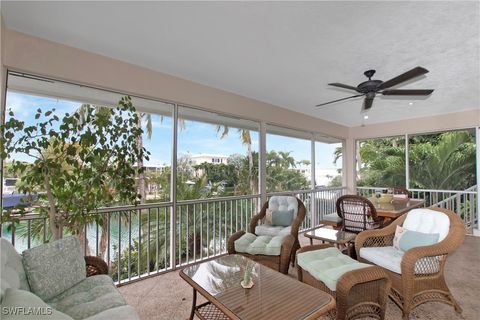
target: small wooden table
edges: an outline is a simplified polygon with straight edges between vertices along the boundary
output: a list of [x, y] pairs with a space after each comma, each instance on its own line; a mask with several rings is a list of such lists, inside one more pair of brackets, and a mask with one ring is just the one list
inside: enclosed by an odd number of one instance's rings
[[[281, 320], [314, 319], [326, 314], [335, 308], [335, 300], [331, 295], [271, 269], [240, 255], [227, 255], [205, 262], [187, 267], [180, 272], [180, 276], [193, 287], [193, 299], [190, 320], [196, 315], [201, 319], [241, 319], [246, 320], [277, 319]], [[254, 264], [251, 275], [254, 285], [251, 289], [245, 289], [240, 286], [247, 263]], [[196, 306], [197, 291], [209, 301]]]
[[377, 211], [377, 216], [386, 218], [394, 220], [412, 209], [420, 207], [424, 204], [424, 199], [395, 199], [390, 203], [382, 203], [376, 202], [375, 198], [368, 199], [373, 203]]
[[313, 239], [320, 240], [323, 242], [327, 242], [335, 244], [339, 249], [347, 248], [349, 257], [351, 254], [351, 250], [352, 242], [356, 239], [357, 234], [345, 231], [332, 229], [324, 226], [321, 226], [304, 233], [304, 236], [310, 239], [310, 244], [313, 245]]

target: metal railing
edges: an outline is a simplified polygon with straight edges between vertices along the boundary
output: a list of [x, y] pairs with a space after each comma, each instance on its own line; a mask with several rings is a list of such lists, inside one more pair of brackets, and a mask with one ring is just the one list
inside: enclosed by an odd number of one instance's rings
[[[230, 235], [239, 230], [248, 230], [251, 217], [258, 212], [262, 205], [260, 195], [249, 195], [204, 199], [177, 201], [175, 213], [172, 202], [103, 208], [91, 215], [91, 222], [85, 226], [80, 234], [81, 241], [85, 255], [94, 255], [102, 257], [111, 268], [114, 281], [119, 285], [135, 281], [180, 267], [225, 254], [227, 249], [227, 241]], [[345, 193], [346, 188], [341, 187], [274, 193], [269, 193], [268, 197], [275, 195], [295, 195], [305, 203], [307, 213], [301, 229], [308, 230], [318, 225], [324, 215], [335, 211], [336, 199]], [[7, 225], [2, 226], [2, 236], [8, 238], [19, 252], [51, 240], [48, 220], [34, 213], [29, 213], [20, 219], [15, 230], [7, 231]], [[171, 228], [172, 214], [175, 214], [176, 227]], [[171, 231], [175, 231], [175, 243], [171, 243]], [[64, 228], [63, 236], [71, 234], [71, 230]]]
[[181, 266], [193, 263], [220, 255], [225, 254], [227, 250], [227, 240], [230, 235], [240, 230], [248, 230], [249, 223], [252, 216], [257, 213], [260, 206], [260, 195], [250, 195], [248, 196], [239, 196], [181, 201], [177, 203], [176, 221], [177, 225], [177, 243], [175, 247], [176, 266]]
[[[454, 211], [461, 217], [465, 224], [468, 233], [473, 233], [473, 229], [478, 227], [478, 211], [477, 203], [478, 191], [477, 186], [473, 186], [464, 190], [443, 190], [421, 189], [408, 189], [412, 194], [412, 198], [417, 199], [423, 199], [425, 202], [423, 207], [439, 207], [448, 209]], [[369, 197], [373, 196], [377, 192], [381, 192], [387, 189], [385, 188], [371, 187], [357, 187], [357, 193], [362, 196]]]

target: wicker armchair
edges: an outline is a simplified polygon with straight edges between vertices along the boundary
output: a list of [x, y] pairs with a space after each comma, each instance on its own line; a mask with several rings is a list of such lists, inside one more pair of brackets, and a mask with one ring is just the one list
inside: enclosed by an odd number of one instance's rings
[[[401, 259], [400, 274], [384, 268], [392, 282], [390, 296], [393, 300], [403, 311], [403, 319], [408, 319], [410, 311], [419, 305], [428, 302], [442, 302], [453, 306], [456, 312], [461, 313], [462, 311], [459, 305], [453, 297], [445, 281], [444, 274], [444, 269], [447, 256], [462, 244], [465, 236], [465, 229], [463, 221], [452, 211], [439, 208], [429, 208], [433, 210], [441, 212], [447, 215], [450, 222], [448, 233], [444, 239], [433, 245], [413, 248], [405, 252]], [[367, 247], [391, 247], [393, 243], [396, 227], [403, 225], [408, 213], [402, 216], [383, 229], [377, 230], [370, 230], [362, 232], [357, 236], [355, 247], [359, 261], [372, 263], [362, 258], [360, 250]]]
[[101, 274], [108, 274], [108, 266], [104, 260], [99, 257], [95, 256], [85, 256], [86, 271], [87, 277], [88, 277]]
[[[296, 250], [300, 247], [298, 236], [300, 226], [304, 219], [306, 215], [306, 209], [302, 201], [297, 198], [298, 206], [298, 210], [297, 215], [291, 225], [291, 231], [290, 233], [295, 239], [292, 251], [292, 262], [294, 258]], [[264, 205], [261, 210], [257, 215], [253, 216], [250, 222], [250, 232], [255, 233], [255, 229], [261, 220], [265, 218], [266, 212], [268, 208], [269, 202], [267, 201]]]
[[412, 193], [410, 191], [403, 187], [398, 187], [398, 186], [393, 188], [393, 194], [396, 195], [405, 195], [409, 198], [412, 198]]
[[[302, 201], [297, 198], [298, 205], [297, 214], [290, 227], [290, 234], [285, 237], [282, 244], [280, 256], [260, 255], [253, 255], [246, 253], [235, 251], [235, 241], [244, 235], [245, 231], [239, 231], [230, 236], [227, 243], [227, 250], [229, 254], [240, 254], [281, 272], [287, 275], [290, 262], [294, 263], [296, 250], [300, 247], [298, 236], [300, 226], [306, 215], [306, 209]], [[250, 222], [250, 232], [254, 234], [256, 228], [265, 217], [269, 204], [268, 200], [263, 206], [259, 213], [253, 216]]]
[[[336, 310], [331, 314], [331, 318], [338, 320], [346, 320], [370, 317], [383, 320], [385, 316], [388, 297], [388, 292], [390, 288], [390, 281], [383, 269], [377, 266], [354, 270], [346, 273], [337, 281], [336, 291], [332, 291], [322, 282], [318, 280], [307, 271], [302, 269], [300, 265], [297, 265], [297, 272], [298, 280], [326, 292], [335, 297], [336, 301]], [[332, 244], [319, 244], [301, 247], [297, 252], [297, 254], [304, 252], [319, 250], [332, 247]]]
[[339, 198], [336, 203], [337, 214], [341, 217], [343, 221], [342, 230], [355, 233], [358, 233], [364, 230], [382, 228], [384, 219], [378, 216], [374, 205], [366, 198], [356, 195], [344, 195]]

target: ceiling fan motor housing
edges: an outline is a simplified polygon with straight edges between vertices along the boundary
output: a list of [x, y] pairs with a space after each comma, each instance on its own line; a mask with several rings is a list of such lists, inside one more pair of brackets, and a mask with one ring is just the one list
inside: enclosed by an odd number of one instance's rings
[[357, 91], [363, 93], [373, 92], [377, 91], [377, 87], [384, 81], [378, 80], [369, 80], [359, 84], [357, 87]]

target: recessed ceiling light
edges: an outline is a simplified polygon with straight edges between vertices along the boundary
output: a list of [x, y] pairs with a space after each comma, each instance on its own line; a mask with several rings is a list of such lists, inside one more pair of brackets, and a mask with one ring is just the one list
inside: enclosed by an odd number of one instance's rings
[[364, 115], [364, 119], [368, 119], [370, 117], [368, 115]]
[[409, 102], [409, 105], [412, 106], [413, 104], [413, 102]]

